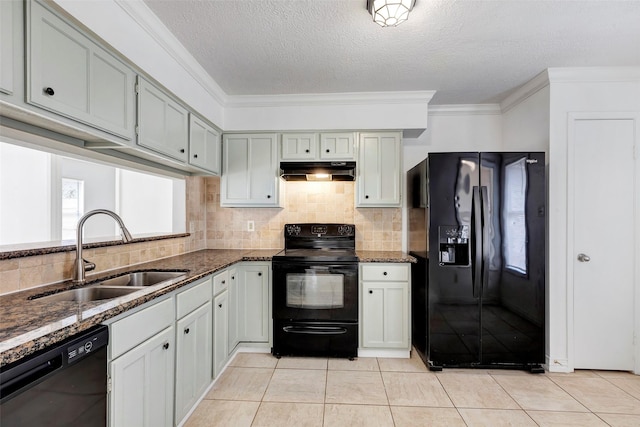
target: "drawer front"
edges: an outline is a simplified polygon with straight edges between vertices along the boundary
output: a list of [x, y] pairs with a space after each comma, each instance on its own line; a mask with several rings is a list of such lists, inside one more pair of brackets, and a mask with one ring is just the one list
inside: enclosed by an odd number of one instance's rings
[[169, 298], [113, 323], [110, 332], [111, 360], [115, 358], [141, 343], [159, 332], [172, 325], [175, 318], [174, 303], [173, 298]]
[[361, 272], [363, 281], [409, 281], [409, 267], [405, 264], [368, 264], [362, 266]]
[[212, 296], [212, 283], [210, 277], [200, 283], [185, 291], [178, 293], [176, 298], [177, 302], [176, 306], [177, 318], [180, 319], [202, 305], [211, 300]]
[[227, 289], [229, 281], [228, 269], [222, 272], [217, 274], [213, 277], [213, 294], [214, 296]]

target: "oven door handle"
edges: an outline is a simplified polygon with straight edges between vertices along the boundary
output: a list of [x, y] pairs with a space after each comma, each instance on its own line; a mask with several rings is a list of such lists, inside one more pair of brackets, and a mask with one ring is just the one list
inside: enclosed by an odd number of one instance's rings
[[348, 332], [346, 328], [342, 327], [322, 326], [285, 326], [281, 329], [286, 333], [298, 334], [317, 335], [338, 335], [345, 334]]

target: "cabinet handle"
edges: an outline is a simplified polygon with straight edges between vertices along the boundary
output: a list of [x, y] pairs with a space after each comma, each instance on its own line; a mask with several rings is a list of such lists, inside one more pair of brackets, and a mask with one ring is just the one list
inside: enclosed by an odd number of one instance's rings
[[373, 294], [373, 290], [369, 290], [369, 292], [368, 290], [369, 294]]
[[189, 328], [185, 328], [184, 331], [185, 334], [189, 334], [190, 330]]
[[385, 271], [383, 273], [384, 276], [387, 276], [388, 273]]
[[219, 304], [218, 307], [221, 308], [222, 308], [222, 304]]
[[167, 350], [169, 347], [169, 343], [167, 342], [163, 345], [163, 349]]
[[199, 156], [196, 154], [194, 154], [193, 157], [196, 158]]
[[180, 153], [184, 153], [185, 151], [185, 149], [180, 149], [180, 151], [179, 149]]
[[262, 276], [262, 273], [260, 272], [258, 272], [258, 276]]
[[50, 96], [53, 96], [55, 94], [54, 89], [50, 87], [46, 87], [45, 89], [44, 87], [44, 93]]

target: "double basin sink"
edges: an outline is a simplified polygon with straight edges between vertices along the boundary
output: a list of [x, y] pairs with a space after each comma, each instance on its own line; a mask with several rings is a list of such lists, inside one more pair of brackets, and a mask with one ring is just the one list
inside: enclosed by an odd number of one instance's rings
[[63, 301], [86, 302], [111, 299], [136, 292], [145, 287], [156, 285], [184, 277], [187, 272], [183, 270], [179, 271], [141, 271], [126, 273], [107, 279], [98, 281], [81, 288], [67, 290], [48, 295], [37, 295], [30, 298], [31, 299], [45, 300], [52, 302]]

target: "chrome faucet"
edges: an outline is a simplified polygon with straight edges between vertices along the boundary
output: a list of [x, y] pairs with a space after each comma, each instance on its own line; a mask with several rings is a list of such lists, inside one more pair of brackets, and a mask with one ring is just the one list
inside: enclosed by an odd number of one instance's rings
[[77, 225], [76, 244], [76, 257], [74, 265], [74, 272], [73, 279], [74, 283], [82, 284], [86, 282], [85, 276], [85, 272], [95, 269], [95, 264], [83, 259], [82, 255], [83, 245], [83, 226], [87, 219], [92, 216], [98, 214], [105, 214], [111, 216], [120, 226], [123, 242], [129, 242], [133, 239], [130, 233], [125, 226], [121, 218], [115, 213], [109, 210], [103, 209], [97, 209], [89, 212], [80, 218]]

